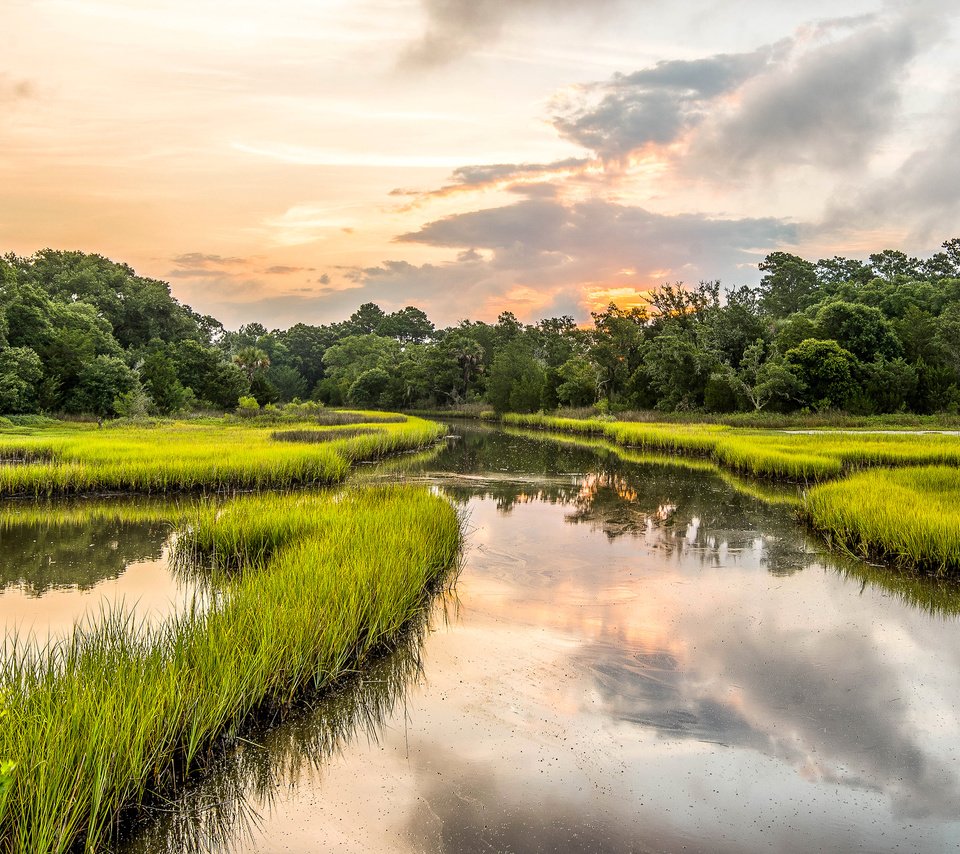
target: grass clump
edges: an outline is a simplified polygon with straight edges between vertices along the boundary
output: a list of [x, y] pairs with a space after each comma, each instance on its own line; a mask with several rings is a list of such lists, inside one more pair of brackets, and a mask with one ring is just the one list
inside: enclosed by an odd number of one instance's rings
[[341, 495], [248, 496], [221, 507], [202, 508], [181, 534], [180, 548], [242, 569], [228, 576], [207, 605], [154, 630], [136, 626], [122, 614], [108, 614], [95, 625], [78, 627], [71, 638], [43, 649], [15, 644], [0, 673], [4, 713], [0, 719], [0, 757], [9, 765], [5, 800], [0, 799], [0, 849], [13, 854], [100, 850], [115, 833], [118, 816], [210, 762], [218, 738], [242, 726], [260, 711], [282, 709], [302, 691], [326, 688], [393, 642], [410, 619], [423, 608], [428, 592], [454, 560], [461, 541], [456, 513], [449, 503], [425, 490], [393, 488], [362, 489]]
[[960, 465], [960, 436], [936, 434], [844, 433], [829, 431], [802, 433], [729, 427], [724, 425], [627, 422], [609, 420], [563, 418], [538, 414], [528, 415], [506, 414], [503, 422], [517, 426], [602, 436], [619, 445], [670, 453], [704, 455], [732, 471], [757, 477], [799, 482], [828, 480], [862, 468], [880, 466]]
[[15, 459], [28, 464], [0, 466], [0, 495], [44, 496], [66, 494], [131, 491], [153, 493], [181, 491], [283, 488], [307, 484], [325, 484], [341, 482], [355, 463], [379, 459], [393, 453], [425, 448], [444, 434], [441, 425], [414, 417], [385, 423], [383, 413], [351, 413], [363, 423], [368, 418], [372, 429], [320, 443], [276, 442], [272, 437], [273, 429], [267, 424], [222, 421], [213, 423], [171, 422], [159, 427], [124, 426], [102, 431], [91, 425], [63, 425], [26, 436], [0, 435], [0, 458]]
[[855, 474], [841, 481], [817, 486], [807, 492], [802, 505], [802, 516], [832, 543], [863, 557], [874, 557], [912, 566], [941, 575], [960, 572], [960, 470], [941, 466], [895, 469], [883, 469]]
[[277, 441], [311, 443], [318, 443], [327, 442], [339, 439], [350, 438], [368, 433], [377, 432], [376, 428], [366, 427], [355, 427], [351, 428], [331, 428], [322, 430], [314, 429], [302, 429], [275, 431], [271, 433], [271, 439]]
[[[754, 494], [763, 500], [796, 505], [802, 517], [833, 544], [862, 557], [873, 557], [940, 574], [960, 573], [960, 436], [934, 434], [844, 433], [825, 431], [810, 434], [730, 428], [719, 425], [686, 425], [561, 418], [541, 415], [506, 415], [506, 423], [578, 434], [580, 443], [606, 440], [617, 446], [706, 457], [738, 491]], [[803, 495], [758, 488], [739, 480], [738, 474], [785, 483], [815, 484]]]

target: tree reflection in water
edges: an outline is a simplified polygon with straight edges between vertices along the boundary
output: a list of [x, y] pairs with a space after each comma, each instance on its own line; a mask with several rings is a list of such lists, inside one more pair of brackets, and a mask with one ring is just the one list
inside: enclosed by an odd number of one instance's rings
[[59, 522], [52, 508], [49, 520], [18, 522], [15, 515], [6, 516], [0, 524], [0, 590], [17, 585], [31, 596], [39, 596], [52, 589], [72, 588], [87, 590], [105, 580], [118, 578], [131, 562], [160, 559], [165, 545], [171, 534], [171, 524], [162, 522], [130, 522], [113, 519], [91, 518], [81, 522]]

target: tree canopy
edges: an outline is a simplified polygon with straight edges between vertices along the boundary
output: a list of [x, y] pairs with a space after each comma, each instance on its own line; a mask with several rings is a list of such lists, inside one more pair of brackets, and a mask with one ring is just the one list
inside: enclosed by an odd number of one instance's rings
[[260, 405], [310, 397], [326, 404], [392, 408], [482, 402], [497, 410], [533, 411], [565, 406], [702, 411], [844, 409], [862, 413], [955, 411], [960, 405], [960, 239], [951, 239], [929, 258], [913, 258], [897, 250], [880, 250], [864, 260], [833, 257], [814, 261], [778, 250], [760, 262], [761, 284], [725, 289], [718, 282], [672, 283], [650, 290], [644, 305], [596, 310], [588, 327], [562, 315], [527, 325], [506, 310], [492, 323], [465, 319], [451, 327], [437, 328], [422, 309], [410, 305], [391, 312], [368, 301], [345, 320], [325, 325], [299, 323], [286, 330], [269, 330], [257, 320], [232, 331], [174, 299], [168, 283], [139, 276], [128, 266], [90, 253], [44, 250], [29, 257], [0, 257], [0, 413], [85, 412], [101, 415], [235, 408], [241, 396], [252, 396]]

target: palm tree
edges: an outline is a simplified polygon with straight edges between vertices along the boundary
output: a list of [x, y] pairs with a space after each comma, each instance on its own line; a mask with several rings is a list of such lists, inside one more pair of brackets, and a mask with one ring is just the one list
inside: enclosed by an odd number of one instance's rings
[[269, 367], [270, 361], [268, 354], [264, 351], [254, 346], [247, 346], [238, 351], [233, 358], [234, 363], [236, 364], [246, 373], [248, 380], [252, 382], [255, 375], [261, 371]]

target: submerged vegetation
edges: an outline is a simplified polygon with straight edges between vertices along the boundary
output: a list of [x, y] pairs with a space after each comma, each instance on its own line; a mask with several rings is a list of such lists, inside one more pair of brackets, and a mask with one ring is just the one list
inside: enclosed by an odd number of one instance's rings
[[98, 850], [113, 834], [120, 811], [166, 789], [210, 760], [218, 736], [235, 730], [257, 713], [277, 714], [302, 691], [326, 688], [389, 643], [422, 607], [428, 590], [453, 563], [459, 544], [459, 524], [452, 505], [422, 489], [370, 488], [337, 495], [246, 496], [221, 507], [198, 508], [180, 535], [180, 552], [240, 571], [215, 572], [220, 592], [185, 615], [157, 628], [137, 627], [120, 613], [110, 613], [93, 625], [76, 627], [72, 637], [43, 650], [23, 643], [7, 655], [0, 678], [4, 714], [0, 719], [0, 756], [5, 760], [5, 800], [0, 800], [0, 848], [12, 852], [62, 852], [79, 844], [89, 851]]
[[[253, 421], [170, 422], [155, 428], [124, 424], [98, 431], [94, 425], [65, 425], [37, 430], [28, 435], [0, 435], [0, 456], [33, 460], [29, 464], [0, 466], [0, 495], [46, 495], [114, 491], [167, 492], [201, 489], [210, 490], [280, 488], [309, 484], [327, 484], [342, 481], [354, 463], [378, 459], [394, 452], [422, 449], [443, 435], [442, 426], [413, 417], [387, 422], [370, 413], [370, 430], [344, 435], [341, 427], [321, 428], [314, 423], [297, 425], [316, 434], [332, 431], [329, 443], [276, 441], [271, 425]], [[364, 413], [353, 414], [363, 425]]]

